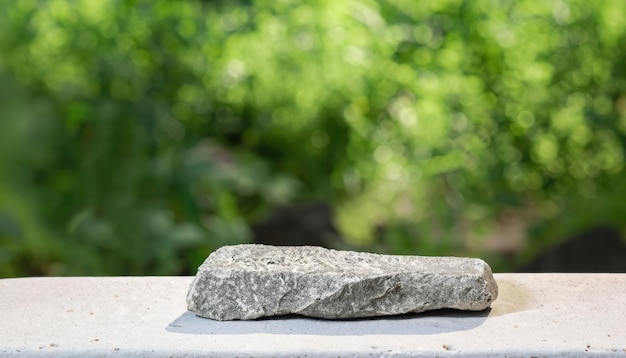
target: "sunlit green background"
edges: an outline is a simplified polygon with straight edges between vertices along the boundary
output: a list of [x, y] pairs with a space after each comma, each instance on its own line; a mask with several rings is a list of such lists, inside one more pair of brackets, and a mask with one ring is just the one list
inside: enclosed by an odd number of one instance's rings
[[0, 276], [60, 275], [190, 274], [215, 247], [251, 241], [249, 224], [263, 218], [272, 209], [295, 203], [327, 202], [335, 209], [337, 226], [348, 245], [357, 249], [391, 253], [473, 255], [487, 258], [496, 270], [512, 270], [542, 249], [582, 229], [603, 223], [626, 231], [626, 172], [623, 167], [626, 139], [626, 1], [438, 1], [391, 0], [369, 1], [121, 1], [30, 1], [5, 1], [0, 12]]

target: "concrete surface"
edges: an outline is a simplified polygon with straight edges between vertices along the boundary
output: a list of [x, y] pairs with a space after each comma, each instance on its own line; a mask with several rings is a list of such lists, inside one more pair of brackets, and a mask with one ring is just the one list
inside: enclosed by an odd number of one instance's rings
[[105, 277], [0, 279], [0, 356], [22, 355], [27, 356], [212, 356], [219, 357], [272, 356], [295, 357], [380, 356], [384, 357], [419, 356], [502, 357], [611, 356], [626, 357], [626, 274], [495, 274], [501, 292], [490, 310], [472, 313], [448, 310], [386, 318], [339, 321], [328, 321], [294, 316], [253, 321], [233, 321], [221, 322], [200, 318], [186, 312], [185, 295], [193, 277]]

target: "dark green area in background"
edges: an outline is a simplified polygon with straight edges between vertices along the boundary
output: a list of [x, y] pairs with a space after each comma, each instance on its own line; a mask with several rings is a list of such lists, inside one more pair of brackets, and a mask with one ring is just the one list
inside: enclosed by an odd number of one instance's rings
[[[262, 219], [273, 208], [299, 202], [326, 201], [333, 206], [340, 231], [350, 245], [360, 249], [403, 254], [455, 254], [487, 257], [496, 270], [509, 270], [543, 248], [575, 232], [596, 225], [611, 225], [626, 230], [626, 173], [623, 169], [626, 129], [626, 1], [251, 1], [229, 2], [191, 1], [18, 1], [4, 2], [0, 16], [0, 277], [31, 275], [151, 275], [192, 273], [209, 252], [222, 245], [251, 241], [249, 223]], [[527, 238], [521, 247], [512, 237], [520, 233]]]

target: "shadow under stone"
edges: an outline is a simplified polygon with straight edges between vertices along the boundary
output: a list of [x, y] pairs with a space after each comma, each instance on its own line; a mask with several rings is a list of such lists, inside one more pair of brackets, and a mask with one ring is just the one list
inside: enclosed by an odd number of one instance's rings
[[479, 326], [489, 317], [490, 307], [485, 310], [476, 312], [448, 309], [436, 310], [419, 313], [360, 319], [336, 320], [329, 320], [313, 318], [296, 315], [291, 315], [244, 321], [217, 321], [200, 317], [188, 311], [178, 317], [166, 327], [166, 331], [173, 333], [207, 335], [267, 334], [284, 335], [288, 334], [301, 335], [357, 336], [368, 335], [429, 335], [469, 330]]

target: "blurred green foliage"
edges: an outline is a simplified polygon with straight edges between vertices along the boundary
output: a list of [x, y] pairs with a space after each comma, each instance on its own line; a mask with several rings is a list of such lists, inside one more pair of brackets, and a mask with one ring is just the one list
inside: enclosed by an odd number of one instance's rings
[[[381, 1], [213, 1], [23, 0], [4, 3], [0, 17], [0, 276], [42, 275], [190, 274], [210, 251], [222, 245], [250, 241], [249, 222], [262, 218], [271, 208], [296, 202], [323, 200], [333, 204], [342, 233], [354, 246], [396, 253], [489, 255], [488, 238], [513, 215], [531, 237], [525, 256], [580, 228], [605, 222], [626, 230], [624, 153], [626, 133], [626, 2], [620, 1]], [[514, 264], [494, 255], [495, 269], [508, 270]]]

